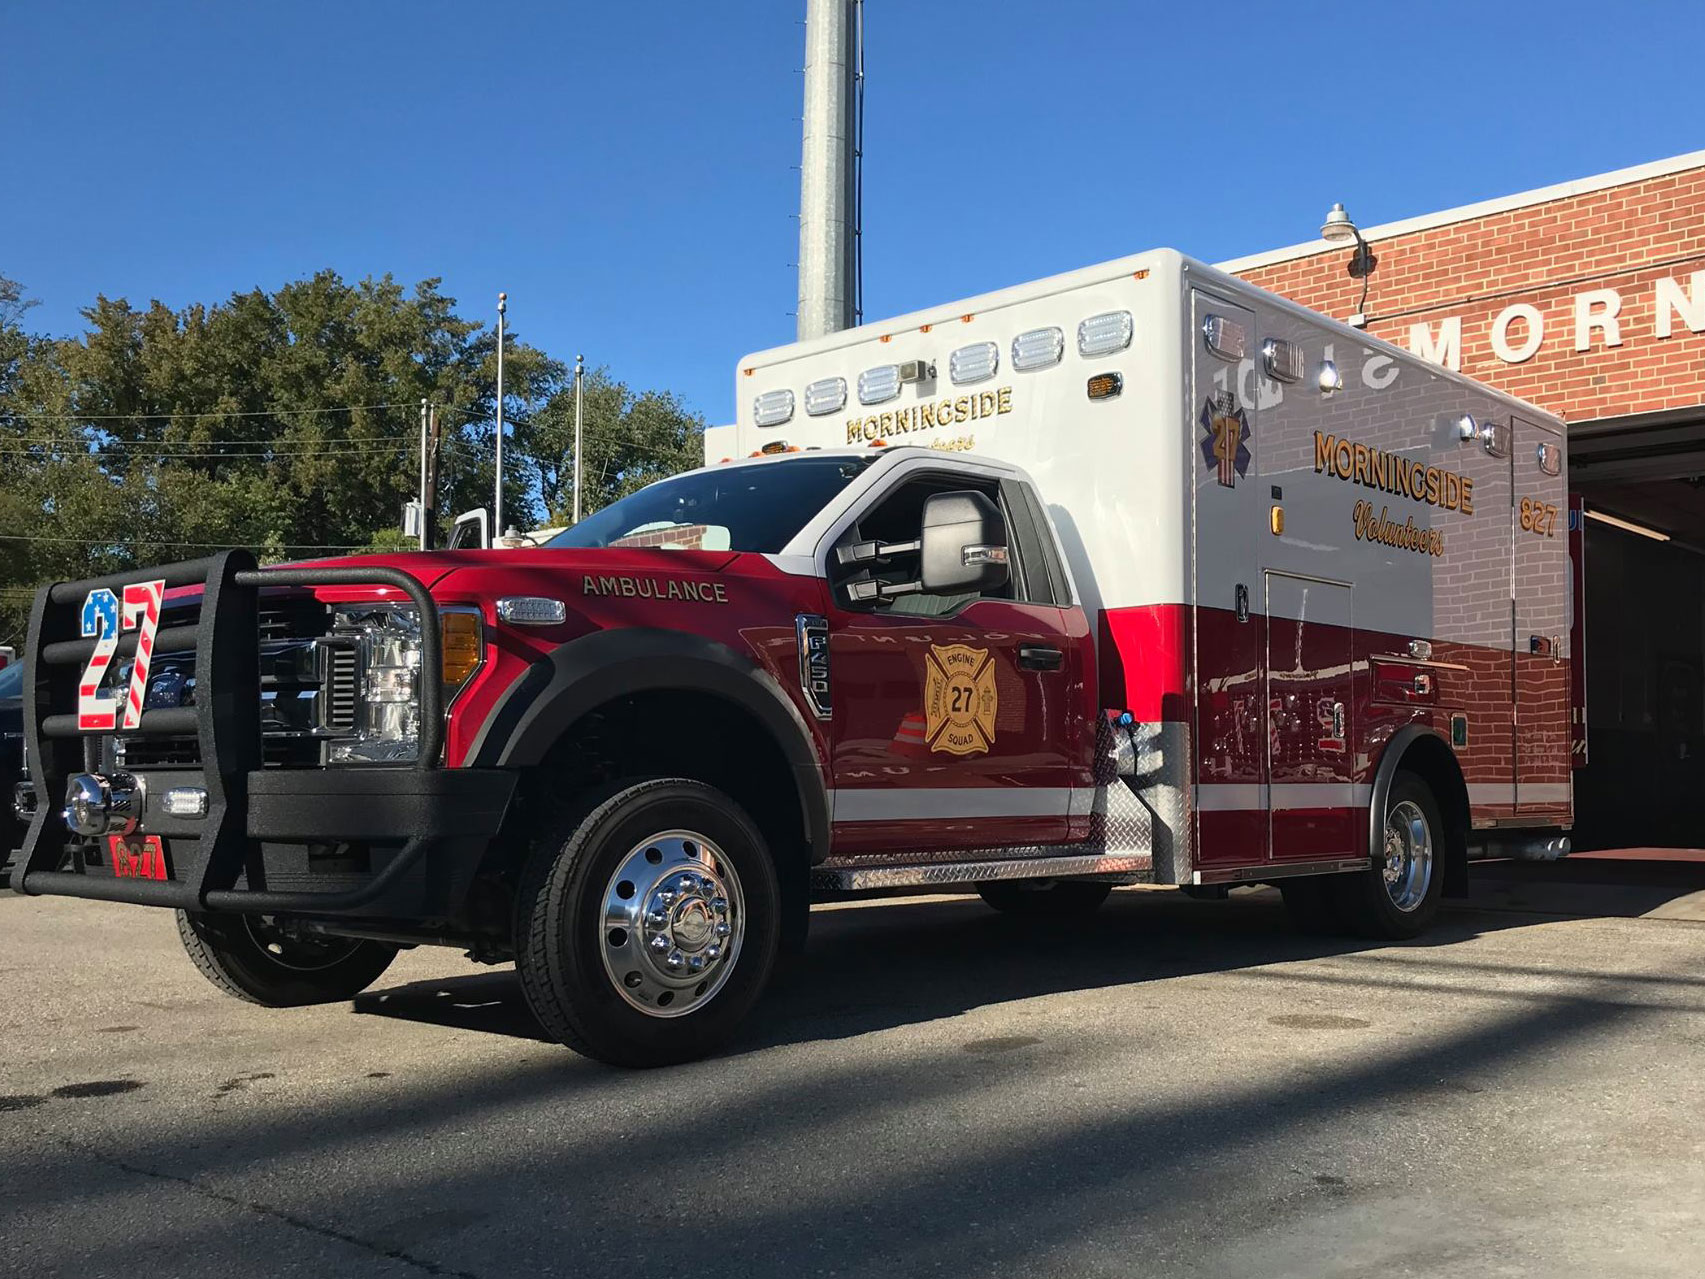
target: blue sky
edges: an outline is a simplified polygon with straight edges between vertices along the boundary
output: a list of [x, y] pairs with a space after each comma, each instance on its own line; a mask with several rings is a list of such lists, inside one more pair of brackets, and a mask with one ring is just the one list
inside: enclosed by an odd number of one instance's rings
[[[517, 334], [568, 361], [578, 351], [634, 385], [673, 388], [713, 421], [731, 420], [734, 362], [747, 351], [792, 339], [804, 0], [479, 5], [438, 3], [122, 4], [6, 5], [0, 120], [5, 121], [0, 268], [41, 300], [36, 327], [70, 333], [96, 293], [184, 305], [333, 268], [346, 275], [441, 276], [465, 315], [485, 316], [505, 288]], [[868, 0], [865, 202], [866, 315], [873, 319], [1165, 243], [1211, 261], [1309, 238], [1338, 199], [1365, 226], [1705, 147], [1705, 5], [1696, 0], [1371, 3], [1202, 4]]]

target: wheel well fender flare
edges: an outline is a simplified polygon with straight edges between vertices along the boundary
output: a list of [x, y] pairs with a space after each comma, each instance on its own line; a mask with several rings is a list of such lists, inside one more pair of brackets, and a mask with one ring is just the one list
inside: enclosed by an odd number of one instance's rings
[[618, 698], [637, 693], [683, 690], [720, 697], [753, 717], [775, 741], [792, 772], [813, 858], [825, 857], [830, 841], [830, 810], [823, 765], [813, 735], [797, 706], [772, 676], [730, 646], [693, 633], [653, 628], [602, 630], [565, 643], [531, 666], [502, 696], [479, 730], [468, 763], [477, 766], [524, 768], [540, 763], [554, 744], [589, 712]]
[[[1372, 857], [1378, 856], [1383, 844], [1385, 814], [1393, 778], [1417, 748], [1429, 757], [1426, 770], [1443, 818], [1458, 837], [1451, 843], [1444, 867], [1444, 892], [1451, 897], [1467, 895], [1466, 845], [1471, 827], [1467, 788], [1454, 752], [1443, 736], [1428, 726], [1409, 724], [1395, 732], [1384, 748], [1372, 783], [1368, 809], [1368, 854]], [[1444, 771], [1447, 784], [1441, 789], [1436, 776]]]

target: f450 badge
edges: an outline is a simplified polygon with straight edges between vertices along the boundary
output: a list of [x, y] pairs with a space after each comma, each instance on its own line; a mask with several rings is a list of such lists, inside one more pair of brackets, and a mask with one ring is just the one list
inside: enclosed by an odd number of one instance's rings
[[998, 698], [994, 664], [988, 650], [959, 645], [932, 646], [925, 662], [925, 737], [932, 751], [964, 756], [988, 750], [995, 739]]
[[88, 730], [111, 730], [120, 726], [119, 703], [114, 697], [101, 697], [101, 690], [123, 631], [138, 631], [135, 658], [122, 710], [122, 728], [129, 730], [140, 726], [149, 669], [163, 601], [164, 579], [125, 585], [121, 597], [103, 587], [87, 594], [80, 616], [80, 635], [96, 640], [94, 650], [78, 685], [78, 728]]

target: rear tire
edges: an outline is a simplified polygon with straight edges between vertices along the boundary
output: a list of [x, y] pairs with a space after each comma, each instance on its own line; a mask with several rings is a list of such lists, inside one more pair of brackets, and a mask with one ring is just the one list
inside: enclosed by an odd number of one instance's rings
[[1373, 849], [1370, 868], [1360, 874], [1340, 876], [1338, 906], [1348, 927], [1359, 935], [1376, 940], [1401, 940], [1416, 937], [1432, 923], [1440, 906], [1448, 835], [1437, 803], [1428, 785], [1416, 774], [1400, 769], [1394, 776], [1387, 798], [1382, 847]]
[[235, 998], [267, 1007], [293, 1007], [349, 1001], [383, 975], [397, 954], [397, 947], [374, 941], [333, 937], [296, 937], [276, 928], [264, 916], [195, 914], [176, 911], [178, 932], [187, 953], [210, 983]]
[[745, 811], [720, 791], [697, 781], [676, 778], [641, 781], [624, 787], [539, 836], [524, 872], [516, 903], [515, 944], [517, 970], [527, 1001], [547, 1034], [582, 1054], [613, 1065], [651, 1067], [697, 1059], [715, 1051], [730, 1039], [769, 981], [778, 948], [782, 910], [776, 870], [762, 835]]
[[1089, 880], [992, 880], [978, 885], [978, 892], [987, 905], [1000, 912], [1020, 917], [1056, 919], [1087, 915], [1095, 911], [1109, 896], [1112, 885]]

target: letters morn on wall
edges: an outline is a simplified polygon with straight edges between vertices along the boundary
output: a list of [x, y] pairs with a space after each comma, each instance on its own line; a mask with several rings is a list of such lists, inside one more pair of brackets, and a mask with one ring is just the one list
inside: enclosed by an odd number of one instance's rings
[[[1627, 336], [1646, 336], [1626, 324], [1623, 313], [1625, 298], [1623, 291], [1607, 286], [1580, 291], [1570, 297], [1570, 321], [1561, 337], [1572, 338], [1574, 352], [1586, 354], [1597, 344], [1607, 348], [1623, 347]], [[1647, 287], [1654, 314], [1650, 335], [1655, 340], [1668, 339], [1683, 329], [1694, 334], [1705, 333], [1705, 271], [1695, 271], [1684, 281], [1673, 276], [1660, 277]], [[1487, 334], [1494, 355], [1506, 365], [1518, 365], [1532, 359], [1555, 334], [1555, 326], [1548, 328], [1544, 311], [1530, 302], [1510, 302], [1492, 315]], [[1408, 348], [1417, 356], [1454, 371], [1460, 371], [1463, 340], [1463, 318], [1459, 315], [1411, 323]]]

